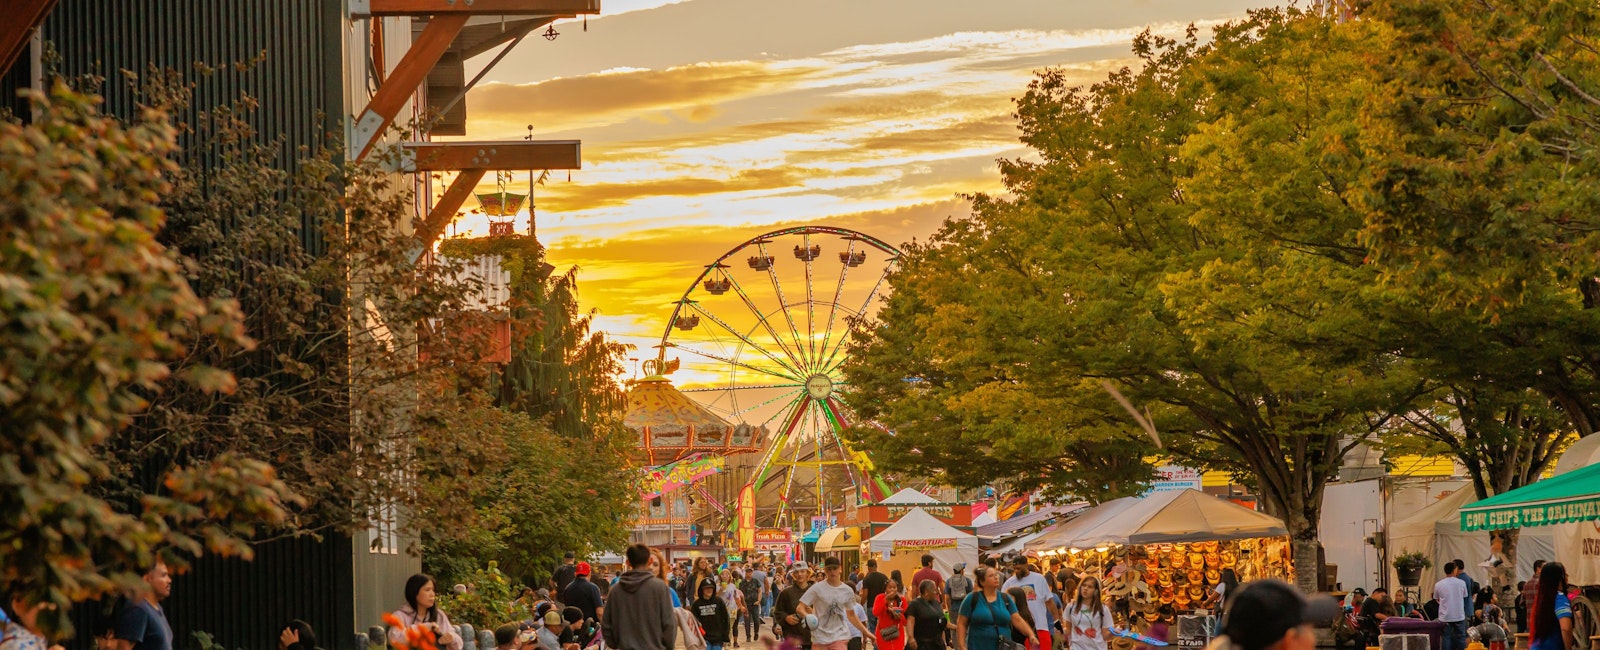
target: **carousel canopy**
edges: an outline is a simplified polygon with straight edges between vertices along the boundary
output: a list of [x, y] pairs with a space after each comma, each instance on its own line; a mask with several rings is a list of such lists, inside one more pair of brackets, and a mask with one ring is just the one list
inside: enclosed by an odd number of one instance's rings
[[1025, 545], [1029, 551], [1044, 551], [1065, 548], [1091, 548], [1116, 544], [1124, 545], [1241, 539], [1284, 536], [1288, 531], [1278, 519], [1193, 489], [1155, 492], [1146, 497], [1127, 497], [1108, 502], [1087, 511], [1071, 521], [1058, 525]]
[[658, 465], [675, 461], [695, 453], [710, 452], [725, 454], [758, 451], [762, 443], [760, 429], [747, 424], [732, 425], [674, 388], [665, 377], [654, 375], [638, 381], [630, 391], [624, 425], [639, 436], [639, 447], [649, 464]]

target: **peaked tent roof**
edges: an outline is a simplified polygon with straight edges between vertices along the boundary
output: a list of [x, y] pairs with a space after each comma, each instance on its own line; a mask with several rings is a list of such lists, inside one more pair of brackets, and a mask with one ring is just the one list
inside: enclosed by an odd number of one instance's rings
[[975, 516], [972, 521], [972, 526], [977, 527], [981, 527], [985, 525], [996, 523], [995, 517], [992, 511], [986, 511]]
[[962, 531], [943, 522], [919, 507], [913, 507], [906, 515], [892, 525], [872, 537], [869, 541], [875, 549], [881, 545], [888, 545], [897, 540], [914, 540], [938, 538], [953, 538], [960, 542], [970, 539], [975, 548], [976, 536]]
[[1283, 523], [1278, 519], [1193, 489], [1157, 492], [1144, 497], [1126, 497], [1103, 504], [1064, 524], [1059, 525], [1025, 545], [1028, 550], [1041, 551], [1062, 548], [1091, 548], [1112, 544], [1134, 545], [1156, 543], [1239, 539], [1288, 535]]
[[937, 500], [911, 488], [904, 488], [893, 495], [879, 502], [878, 505], [903, 505], [936, 504], [941, 503]]
[[1461, 509], [1461, 529], [1468, 531], [1491, 530], [1540, 526], [1582, 521], [1600, 520], [1600, 463], [1584, 467], [1470, 504]]

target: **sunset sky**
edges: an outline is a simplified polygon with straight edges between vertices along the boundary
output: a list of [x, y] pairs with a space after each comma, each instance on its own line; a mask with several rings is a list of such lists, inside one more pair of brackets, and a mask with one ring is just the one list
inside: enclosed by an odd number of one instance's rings
[[[1177, 35], [1191, 21], [1204, 27], [1242, 15], [1251, 4], [1240, 0], [1086, 2], [1079, 0], [690, 0], [603, 0], [600, 17], [558, 24], [559, 39], [527, 38], [467, 96], [470, 139], [521, 139], [531, 123], [538, 139], [582, 139], [583, 170], [556, 173], [536, 193], [539, 236], [557, 267], [577, 266], [584, 305], [599, 309], [598, 327], [641, 347], [633, 356], [650, 357], [670, 317], [672, 305], [706, 265], [745, 239], [779, 227], [808, 224], [848, 227], [896, 244], [929, 236], [946, 217], [964, 215], [969, 207], [957, 194], [1000, 190], [996, 159], [1026, 156], [1018, 141], [1011, 107], [1037, 69], [1056, 65], [1087, 84], [1131, 63], [1129, 42], [1142, 29]], [[482, 220], [469, 216], [457, 223], [457, 232], [483, 232]], [[822, 255], [838, 265], [833, 241]], [[525, 190], [523, 174], [509, 189]], [[786, 248], [777, 257], [794, 263]]]

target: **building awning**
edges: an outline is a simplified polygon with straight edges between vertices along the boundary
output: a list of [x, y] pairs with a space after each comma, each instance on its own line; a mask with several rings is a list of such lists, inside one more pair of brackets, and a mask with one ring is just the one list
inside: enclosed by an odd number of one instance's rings
[[850, 527], [840, 527], [828, 529], [821, 534], [814, 547], [814, 552], [858, 551], [861, 540], [861, 534], [858, 527]]
[[1460, 510], [1462, 531], [1498, 530], [1589, 521], [1600, 521], [1600, 464], [1594, 464], [1467, 505]]
[[1184, 489], [1110, 501], [1088, 510], [1070, 521], [1048, 528], [1044, 534], [1025, 544], [1028, 551], [1042, 552], [1064, 549], [1080, 549], [1116, 545], [1134, 545], [1286, 536], [1288, 532], [1280, 520], [1194, 489]]

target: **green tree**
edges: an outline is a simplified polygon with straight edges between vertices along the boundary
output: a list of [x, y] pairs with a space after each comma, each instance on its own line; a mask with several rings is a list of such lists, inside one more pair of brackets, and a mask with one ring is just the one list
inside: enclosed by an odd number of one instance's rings
[[[1387, 317], [1407, 323], [1399, 349], [1427, 366], [1447, 387], [1437, 408], [1413, 418], [1415, 429], [1428, 441], [1444, 445], [1469, 469], [1479, 498], [1533, 482], [1571, 435], [1592, 435], [1600, 424], [1600, 267], [1593, 252], [1600, 249], [1600, 196], [1593, 190], [1600, 173], [1600, 7], [1584, 2], [1488, 5], [1478, 2], [1393, 0], [1370, 5], [1363, 19], [1388, 24], [1397, 37], [1376, 61], [1383, 85], [1367, 105], [1372, 164], [1351, 196], [1367, 216], [1364, 240], [1389, 292], [1398, 297]], [[1501, 531], [1502, 549], [1514, 566], [1518, 531]], [[1510, 576], [1495, 575], [1501, 587]]]
[[[879, 359], [919, 353], [959, 367], [997, 390], [1114, 380], [1135, 403], [1152, 403], [1170, 453], [1234, 471], [1250, 480], [1270, 511], [1286, 520], [1303, 589], [1314, 587], [1321, 496], [1350, 448], [1393, 424], [1426, 387], [1382, 345], [1386, 323], [1371, 318], [1373, 272], [1362, 266], [1361, 215], [1341, 196], [1362, 166], [1355, 153], [1361, 97], [1372, 88], [1370, 68], [1358, 53], [1381, 46], [1386, 36], [1380, 25], [1329, 21], [1292, 12], [1262, 11], [1218, 29], [1212, 42], [1202, 45], [1193, 29], [1179, 42], [1143, 35], [1134, 45], [1143, 67], [1119, 72], [1087, 89], [1069, 88], [1059, 71], [1043, 72], [1018, 103], [1019, 126], [1038, 160], [1002, 161], [1002, 175], [1013, 198], [976, 196], [972, 218], [947, 224], [926, 247], [913, 249], [884, 311], [850, 370], [852, 386], [875, 386], [905, 374]], [[934, 349], [916, 353], [904, 348], [870, 351], [884, 331], [927, 332]], [[901, 323], [897, 302], [927, 301], [923, 322]], [[943, 308], [952, 296], [972, 296], [961, 307]]]
[[617, 381], [627, 347], [591, 330], [592, 314], [582, 314], [577, 302], [575, 270], [554, 276], [536, 239], [518, 236], [446, 240], [440, 247], [440, 258], [461, 260], [494, 254], [510, 275], [511, 299], [506, 312], [512, 326], [512, 360], [497, 368], [485, 388], [491, 399], [450, 419], [453, 426], [438, 431], [440, 445], [457, 445], [450, 455], [467, 458], [468, 471], [461, 473], [448, 466], [435, 467], [424, 476], [423, 487], [438, 498], [429, 505], [431, 520], [453, 522], [448, 527], [424, 528], [425, 562], [442, 575], [462, 576], [495, 560], [505, 572], [532, 586], [544, 582], [565, 551], [616, 549], [624, 544], [637, 499], [638, 475], [629, 459], [633, 438], [621, 424], [627, 398]]
[[0, 431], [0, 516], [8, 523], [0, 532], [0, 590], [58, 606], [47, 625], [69, 635], [71, 603], [140, 585], [138, 568], [166, 548], [192, 556], [207, 552], [250, 557], [246, 540], [258, 525], [281, 525], [296, 498], [267, 464], [228, 452], [163, 467], [156, 487], [131, 503], [107, 502], [91, 489], [114, 476], [101, 454], [107, 440], [120, 434], [168, 386], [221, 398], [236, 389], [234, 376], [221, 368], [182, 362], [187, 340], [203, 335], [227, 350], [249, 350], [253, 344], [232, 301], [203, 299], [192, 290], [178, 261], [156, 239], [166, 219], [159, 202], [170, 190], [175, 132], [155, 110], [125, 126], [98, 113], [95, 100], [55, 84], [47, 97], [34, 97], [35, 120], [29, 127], [0, 122], [0, 240]]

